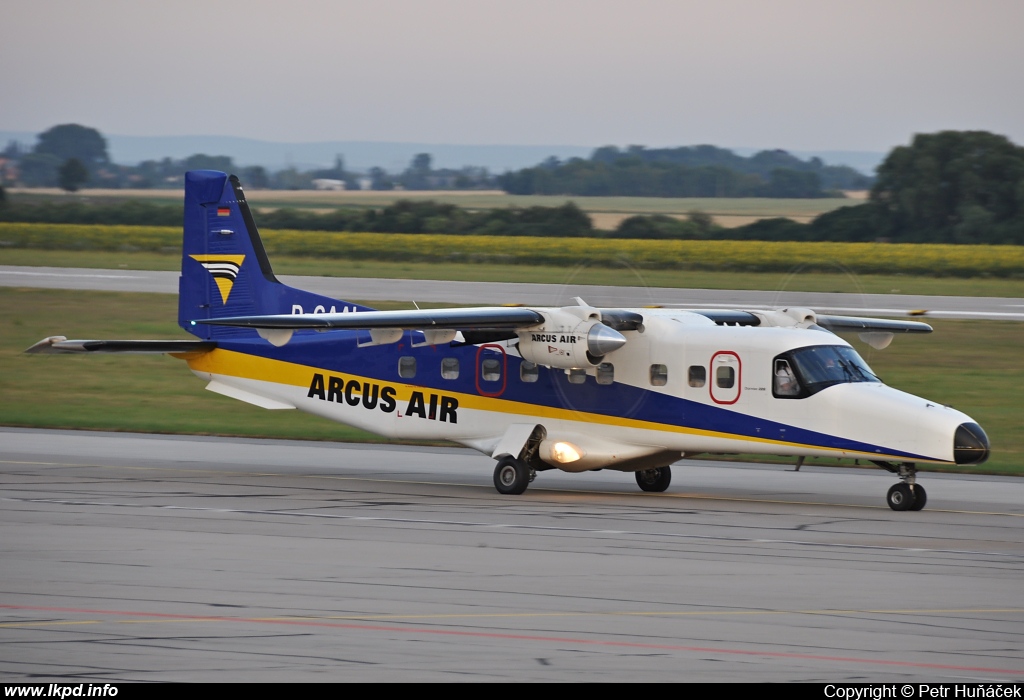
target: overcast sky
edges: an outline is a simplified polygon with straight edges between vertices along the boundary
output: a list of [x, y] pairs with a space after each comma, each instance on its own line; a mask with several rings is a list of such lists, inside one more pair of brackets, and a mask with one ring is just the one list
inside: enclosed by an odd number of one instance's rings
[[1, 0], [0, 31], [0, 130], [41, 131], [57, 123], [78, 122], [112, 135], [230, 135], [277, 141], [363, 140], [469, 144], [672, 145], [711, 144], [799, 150], [887, 150], [917, 133], [948, 129], [990, 129], [1024, 145], [1024, 0], [517, 0], [287, 0]]

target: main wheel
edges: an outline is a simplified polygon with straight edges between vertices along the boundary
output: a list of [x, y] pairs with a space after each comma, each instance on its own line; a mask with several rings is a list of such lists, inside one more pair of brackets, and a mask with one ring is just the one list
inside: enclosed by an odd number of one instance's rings
[[913, 488], [914, 497], [914, 501], [909, 510], [915, 511], [919, 511], [923, 509], [927, 501], [927, 494], [923, 486], [915, 484]]
[[525, 491], [530, 481], [530, 471], [524, 462], [507, 456], [499, 460], [495, 468], [493, 480], [496, 489], [499, 493], [507, 495], [519, 495]]
[[887, 494], [887, 501], [890, 508], [896, 511], [904, 511], [913, 509], [915, 502], [915, 495], [907, 484], [903, 483], [897, 483], [890, 488]]
[[638, 485], [643, 491], [650, 492], [662, 492], [666, 490], [670, 484], [671, 480], [671, 469], [667, 465], [666, 467], [635, 471], [635, 477]]

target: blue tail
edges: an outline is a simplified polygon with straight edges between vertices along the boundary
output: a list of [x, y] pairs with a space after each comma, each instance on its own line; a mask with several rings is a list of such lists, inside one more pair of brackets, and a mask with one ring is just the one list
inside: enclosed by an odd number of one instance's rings
[[189, 323], [194, 320], [230, 316], [334, 312], [370, 310], [366, 307], [293, 288], [279, 282], [274, 274], [238, 179], [221, 172], [200, 170], [185, 173], [185, 190], [183, 255], [179, 285], [179, 326], [202, 339], [257, 336], [253, 329], [233, 328]]

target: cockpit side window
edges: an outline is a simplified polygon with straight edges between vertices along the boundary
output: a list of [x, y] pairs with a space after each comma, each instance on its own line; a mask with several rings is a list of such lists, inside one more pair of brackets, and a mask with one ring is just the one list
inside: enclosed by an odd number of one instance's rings
[[829, 345], [827, 346], [810, 346], [791, 351], [778, 356], [773, 360], [773, 395], [778, 398], [804, 398], [836, 384], [870, 382], [880, 382], [865, 362], [852, 347]]

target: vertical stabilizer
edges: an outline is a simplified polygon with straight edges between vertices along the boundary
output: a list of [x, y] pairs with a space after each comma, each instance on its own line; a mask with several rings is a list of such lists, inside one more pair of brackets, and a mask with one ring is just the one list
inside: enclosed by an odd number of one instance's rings
[[358, 311], [370, 310], [365, 307], [290, 287], [279, 282], [275, 276], [238, 179], [221, 172], [201, 170], [186, 173], [185, 186], [183, 253], [179, 286], [179, 325], [190, 333], [205, 339], [256, 336], [255, 330], [191, 324], [193, 320], [231, 316]]

